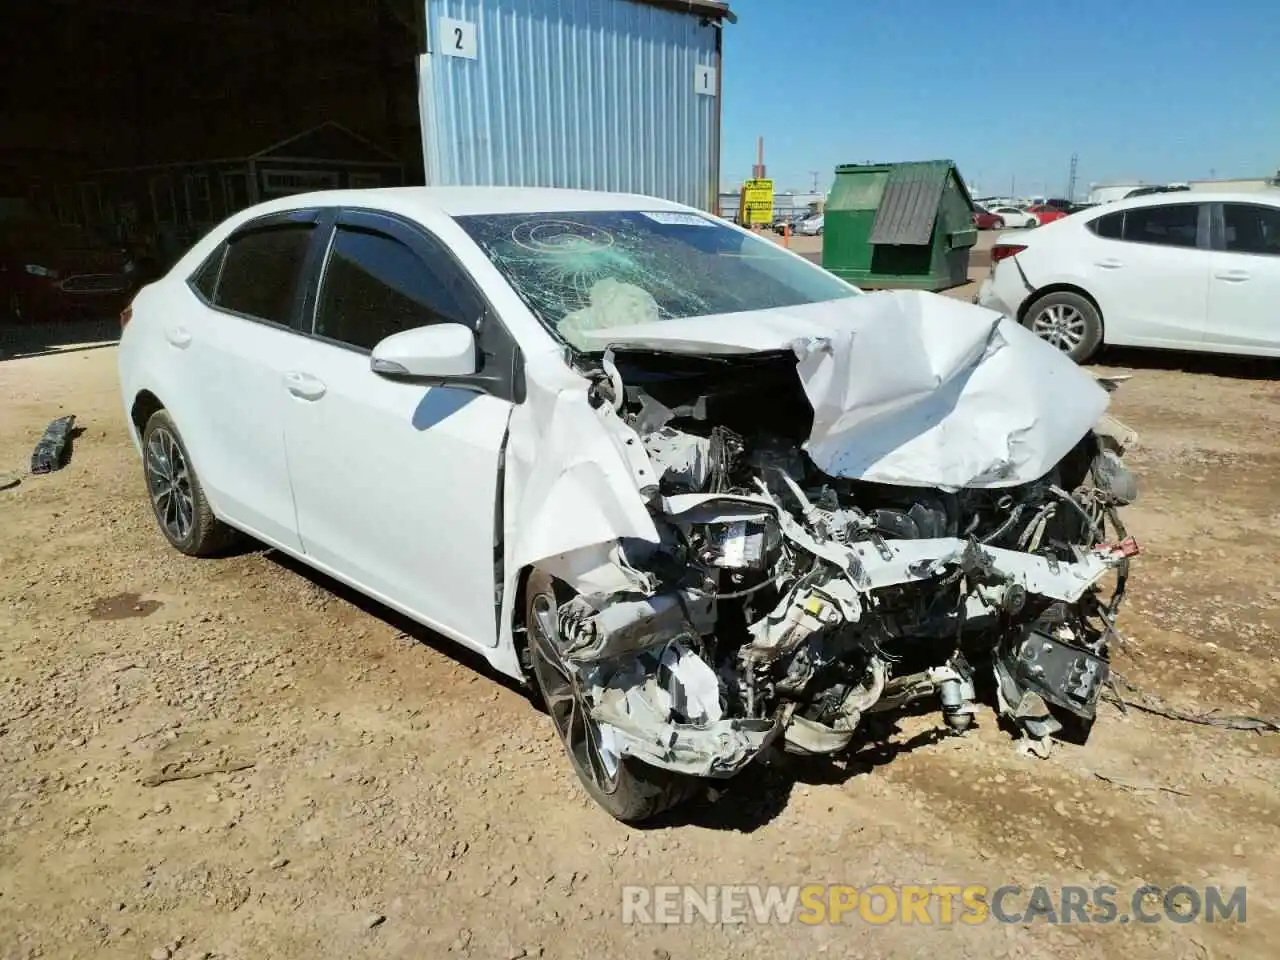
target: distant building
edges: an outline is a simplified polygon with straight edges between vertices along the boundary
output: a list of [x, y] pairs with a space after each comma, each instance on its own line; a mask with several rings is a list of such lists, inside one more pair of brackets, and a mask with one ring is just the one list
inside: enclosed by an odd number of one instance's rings
[[1211, 179], [1187, 181], [1186, 185], [1193, 191], [1244, 192], [1254, 192], [1277, 189], [1276, 178], [1259, 177], [1255, 178], [1223, 179]]
[[825, 203], [826, 195], [821, 193], [807, 193], [784, 193], [775, 195], [775, 215], [780, 216], [799, 212], [818, 211]]
[[1143, 187], [1156, 186], [1155, 184], [1140, 180], [1090, 184], [1088, 199], [1088, 204], [1102, 204], [1124, 199], [1130, 191]]
[[1280, 173], [1272, 177], [1237, 178], [1231, 179], [1208, 179], [1181, 181], [1164, 184], [1155, 184], [1142, 181], [1117, 182], [1091, 185], [1088, 200], [1092, 204], [1113, 202], [1124, 198], [1132, 191], [1142, 187], [1164, 186], [1177, 191], [1187, 190], [1202, 192], [1210, 191], [1219, 192], [1255, 192], [1280, 189]]

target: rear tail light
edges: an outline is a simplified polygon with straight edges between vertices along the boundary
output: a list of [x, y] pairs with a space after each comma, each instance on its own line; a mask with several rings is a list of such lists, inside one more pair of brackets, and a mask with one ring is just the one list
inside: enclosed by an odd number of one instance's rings
[[132, 317], [132, 304], [124, 308], [120, 315], [120, 327], [123, 332]]
[[1020, 244], [996, 244], [991, 248], [990, 255], [991, 263], [994, 264], [1006, 259], [1012, 257], [1026, 249], [1026, 245]]

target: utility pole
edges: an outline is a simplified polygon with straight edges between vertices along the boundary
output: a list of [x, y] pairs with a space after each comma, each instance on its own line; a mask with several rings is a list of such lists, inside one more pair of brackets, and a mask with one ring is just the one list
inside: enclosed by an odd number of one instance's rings
[[812, 184], [811, 193], [817, 193], [820, 174], [820, 171], [810, 171], [812, 179]]
[[759, 136], [757, 147], [757, 161], [753, 173], [753, 179], [761, 180], [766, 179], [766, 168], [764, 162], [764, 138]]
[[1066, 196], [1067, 201], [1074, 201], [1077, 180], [1078, 160], [1078, 154], [1073, 153], [1071, 157], [1069, 178]]

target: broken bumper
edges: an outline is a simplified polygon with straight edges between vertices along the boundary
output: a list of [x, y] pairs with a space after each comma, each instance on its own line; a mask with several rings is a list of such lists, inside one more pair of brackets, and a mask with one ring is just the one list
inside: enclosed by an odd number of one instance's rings
[[[802, 744], [813, 740], [813, 730], [804, 729], [804, 719], [783, 714], [768, 720], [722, 717], [717, 677], [707, 663], [666, 628], [660, 646], [637, 654], [624, 669], [612, 673], [603, 661], [578, 663], [587, 672], [592, 704], [591, 713], [610, 752], [674, 772], [705, 778], [726, 778], [738, 773], [780, 737], [792, 740], [792, 725], [798, 724], [797, 741]], [[977, 545], [969, 540], [946, 539], [864, 542], [848, 545], [848, 575], [865, 595], [877, 590], [941, 577], [961, 567], [972, 573], [977, 563], [987, 584], [972, 591], [966, 599], [966, 619], [972, 623], [1022, 604], [1030, 593], [1064, 603], [1074, 603], [1137, 549], [1127, 543], [1084, 551], [1076, 562], [1065, 563], [1022, 552]], [[1106, 671], [1098, 671], [1099, 658], [1090, 654], [1082, 673], [1076, 659], [1054, 670], [1042, 695], [1051, 702], [1075, 705], [1080, 698], [1091, 705]], [[1017, 673], [1036, 677], [1038, 667], [1028, 660]], [[1037, 653], [1051, 638], [1041, 636]], [[608, 678], [592, 683], [591, 674]], [[1063, 647], [1062, 656], [1075, 652]]]

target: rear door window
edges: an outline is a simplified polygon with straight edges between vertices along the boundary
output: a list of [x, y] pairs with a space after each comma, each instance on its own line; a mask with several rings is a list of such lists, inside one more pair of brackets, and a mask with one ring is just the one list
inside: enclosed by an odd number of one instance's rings
[[226, 252], [226, 244], [218, 246], [200, 268], [191, 278], [190, 283], [199, 292], [206, 302], [213, 304], [224, 256]]
[[253, 318], [289, 326], [294, 320], [299, 280], [315, 226], [310, 223], [290, 223], [247, 231], [232, 237], [228, 242], [213, 298], [214, 306]]
[[1200, 204], [1171, 204], [1158, 206], [1136, 208], [1125, 211], [1123, 237], [1124, 241], [1170, 246], [1196, 248], [1197, 242]]
[[1098, 236], [1108, 239], [1120, 240], [1123, 236], [1124, 212], [1115, 212], [1092, 220], [1087, 226]]
[[1224, 249], [1229, 252], [1280, 256], [1280, 208], [1257, 204], [1227, 203], [1222, 206], [1225, 230]]
[[383, 339], [403, 331], [442, 322], [466, 323], [464, 312], [443, 276], [405, 243], [377, 231], [339, 225], [334, 236], [317, 302], [314, 334], [368, 351]]

